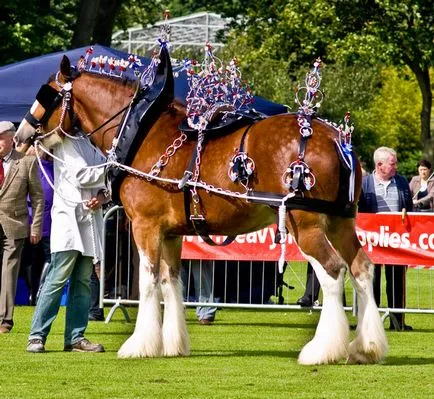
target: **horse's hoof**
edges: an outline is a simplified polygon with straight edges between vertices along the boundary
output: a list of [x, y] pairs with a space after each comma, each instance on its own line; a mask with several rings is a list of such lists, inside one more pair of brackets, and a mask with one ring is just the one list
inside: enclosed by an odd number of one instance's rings
[[165, 357], [179, 357], [177, 356], [185, 357], [190, 355], [190, 350], [188, 349], [184, 350], [174, 351], [165, 351], [164, 354]]
[[351, 352], [348, 357], [346, 363], [349, 364], [373, 364], [378, 363], [383, 360], [383, 357], [379, 355], [380, 354], [376, 351], [366, 352], [353, 352], [349, 351]]
[[387, 341], [380, 341], [380, 343], [376, 343], [372, 341], [364, 343], [359, 335], [354, 341], [350, 343], [349, 348], [349, 353], [347, 361], [347, 364], [373, 364], [381, 362], [384, 359], [387, 352]]
[[297, 361], [301, 365], [307, 365], [307, 366], [311, 365], [330, 364], [334, 364], [338, 362], [338, 360], [336, 359], [330, 359], [319, 357], [321, 358], [308, 357], [300, 353], [300, 354]]
[[367, 363], [367, 359], [363, 354], [357, 353], [352, 353], [354, 354], [349, 355], [347, 359], [346, 364], [352, 365], [357, 364], [365, 364]]
[[348, 356], [346, 364], [373, 364], [378, 363], [380, 359], [377, 358], [374, 354], [358, 353], [353, 353]]
[[298, 357], [298, 363], [302, 365], [334, 364], [346, 358], [348, 354], [347, 349], [345, 345], [338, 346], [334, 346], [329, 343], [314, 338], [304, 346]]
[[119, 350], [117, 354], [118, 358], [137, 358], [154, 357], [158, 357], [162, 356], [162, 345], [147, 345], [141, 340], [136, 339], [133, 335], [125, 342]]
[[117, 352], [117, 357], [122, 359], [131, 358], [144, 358], [159, 357], [163, 354], [159, 353], [151, 353], [147, 352], [144, 350], [134, 350], [132, 351], [122, 348]]

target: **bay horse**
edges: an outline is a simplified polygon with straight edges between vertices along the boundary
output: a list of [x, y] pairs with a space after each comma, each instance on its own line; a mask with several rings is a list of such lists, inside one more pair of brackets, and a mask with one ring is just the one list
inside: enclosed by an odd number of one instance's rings
[[[344, 359], [349, 363], [375, 363], [383, 360], [387, 351], [386, 335], [373, 295], [373, 265], [362, 248], [355, 233], [355, 218], [317, 211], [288, 208], [286, 212], [286, 228], [294, 238], [301, 252], [314, 268], [323, 289], [323, 306], [315, 335], [300, 352], [298, 362], [305, 365], [335, 363]], [[180, 272], [182, 236], [196, 234], [187, 221], [184, 206], [184, 192], [176, 185], [155, 180], [150, 181], [134, 173], [128, 173], [120, 185], [119, 194], [126, 213], [132, 224], [132, 231], [140, 256], [139, 309], [134, 332], [117, 352], [120, 358], [129, 358], [189, 355], [190, 347], [184, 313]], [[224, 191], [235, 192], [240, 191], [240, 185], [228, 179], [228, 164], [241, 141], [246, 128], [240, 128], [232, 133], [208, 141], [201, 153], [200, 178], [210, 186], [221, 188], [223, 192], [219, 193], [198, 188], [198, 193], [210, 234], [218, 234], [232, 236], [258, 230], [276, 222], [277, 207], [224, 195]], [[57, 104], [49, 115], [39, 101], [35, 101], [29, 113], [37, 120], [44, 118], [39, 133], [54, 132], [57, 141], [64, 137], [62, 131], [71, 133], [73, 123], [79, 122], [82, 131], [92, 132], [109, 120], [116, 112], [129, 104], [135, 91], [134, 83], [83, 71], [72, 77], [70, 60], [64, 55], [55, 79], [48, 80], [48, 84], [58, 93], [67, 82], [73, 85], [70, 111], [64, 112]], [[281, 178], [291, 161], [297, 158], [300, 132], [296, 114], [280, 114], [262, 120], [252, 125], [244, 142], [246, 150], [256, 165], [250, 186], [257, 191], [285, 196], [289, 193]], [[321, 120], [313, 118], [311, 123], [314, 132], [307, 145], [305, 159], [316, 176], [316, 185], [304, 196], [333, 203], [338, 201], [341, 166], [335, 145], [338, 130]], [[137, 171], [148, 172], [160, 157], [180, 135], [178, 127], [185, 114], [185, 107], [179, 102], [173, 101], [159, 113], [131, 162], [131, 167]], [[172, 155], [159, 176], [180, 179], [186, 169], [195, 146], [195, 141], [184, 140]], [[356, 336], [350, 344], [349, 325], [342, 304], [345, 271], [348, 270], [358, 298], [358, 320]], [[94, 144], [105, 152], [109, 151], [121, 120], [120, 115], [90, 136]], [[24, 143], [36, 130], [24, 119], [16, 132], [16, 143]], [[361, 168], [356, 158], [355, 173], [355, 205], [361, 192]], [[161, 295], [164, 301], [163, 318], [160, 305]]]

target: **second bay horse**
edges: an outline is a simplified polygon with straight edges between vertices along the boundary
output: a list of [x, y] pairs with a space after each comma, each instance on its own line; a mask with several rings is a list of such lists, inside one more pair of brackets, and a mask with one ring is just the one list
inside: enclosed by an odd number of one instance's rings
[[[373, 294], [373, 265], [362, 248], [355, 233], [355, 218], [318, 211], [289, 208], [286, 213], [286, 228], [293, 236], [302, 253], [315, 269], [323, 291], [323, 306], [315, 335], [303, 348], [297, 361], [302, 364], [327, 364], [346, 359], [350, 363], [376, 363], [383, 359], [387, 351], [387, 341]], [[134, 238], [140, 256], [139, 309], [134, 333], [119, 349], [118, 356], [122, 358], [169, 356], [184, 356], [189, 354], [190, 346], [185, 319], [180, 278], [180, 260], [183, 235], [196, 234], [187, 221], [184, 206], [184, 192], [175, 184], [146, 179], [134, 174], [127, 174], [120, 186], [120, 199], [131, 222]], [[116, 112], [129, 104], [135, 89], [135, 83], [87, 72], [71, 76], [71, 66], [68, 58], [64, 56], [56, 78], [47, 83], [58, 93], [67, 82], [73, 85], [70, 111], [64, 113], [60, 105], [43, 121], [41, 133], [54, 132], [58, 139], [62, 138], [62, 131], [71, 132], [73, 123], [77, 123], [84, 132], [92, 132], [111, 118]], [[249, 186], [257, 192], [275, 193], [284, 196], [289, 193], [281, 178], [289, 163], [297, 159], [300, 133], [296, 115], [283, 114], [264, 119], [252, 125], [245, 139], [245, 150], [257, 165]], [[277, 208], [268, 204], [256, 203], [199, 188], [200, 206], [206, 219], [209, 234], [236, 235], [258, 230], [277, 222]], [[307, 145], [305, 160], [315, 175], [316, 183], [305, 197], [332, 202], [338, 201], [341, 164], [335, 147], [336, 129], [320, 120], [312, 119], [313, 133]], [[185, 116], [185, 108], [175, 100], [159, 114], [141, 143], [130, 167], [146, 173], [180, 136], [179, 123]], [[228, 164], [241, 141], [245, 127], [221, 137], [208, 140], [201, 153], [200, 180], [211, 186], [238, 193], [243, 187], [228, 178]], [[169, 155], [167, 164], [161, 171], [160, 177], [181, 179], [191, 158], [196, 142], [183, 139], [175, 153]], [[359, 300], [356, 337], [349, 343], [349, 327], [342, 302], [345, 273], [348, 269]], [[107, 154], [121, 120], [120, 115], [90, 136], [93, 143]], [[22, 143], [35, 133], [35, 129], [24, 119], [16, 134], [16, 142]], [[355, 204], [361, 192], [361, 169], [357, 160], [355, 174]], [[47, 110], [36, 100], [30, 111], [35, 118], [41, 120]], [[160, 304], [161, 296], [164, 301], [164, 311], [162, 315]]]

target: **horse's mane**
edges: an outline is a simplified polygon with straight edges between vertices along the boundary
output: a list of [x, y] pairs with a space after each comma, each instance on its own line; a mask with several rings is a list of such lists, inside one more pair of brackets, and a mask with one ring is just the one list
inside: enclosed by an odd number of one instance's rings
[[[94, 77], [94, 78], [107, 80], [111, 82], [118, 82], [123, 86], [134, 87], [137, 83], [137, 79], [134, 79], [127, 76], [117, 77], [105, 74], [101, 74], [94, 72], [85, 71], [81, 71], [77, 76], [77, 77], [81, 75], [86, 75]], [[52, 73], [48, 79], [47, 83], [49, 83], [55, 80], [56, 74], [57, 73]]]

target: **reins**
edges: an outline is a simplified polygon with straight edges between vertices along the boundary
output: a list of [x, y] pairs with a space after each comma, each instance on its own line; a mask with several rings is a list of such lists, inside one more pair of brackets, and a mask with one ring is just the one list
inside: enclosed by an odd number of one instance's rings
[[135, 91], [134, 95], [130, 103], [120, 110], [101, 125], [95, 129], [91, 132], [86, 134], [89, 138], [91, 136], [102, 128], [108, 124], [121, 114], [124, 112], [133, 104], [137, 97], [139, 92], [140, 92], [140, 81], [138, 81]]
[[95, 133], [108, 124], [121, 114], [127, 110], [129, 108], [130, 104], [129, 104], [123, 108], [114, 115], [111, 117], [97, 128], [92, 131], [93, 132], [87, 133], [85, 134], [89, 137]]

